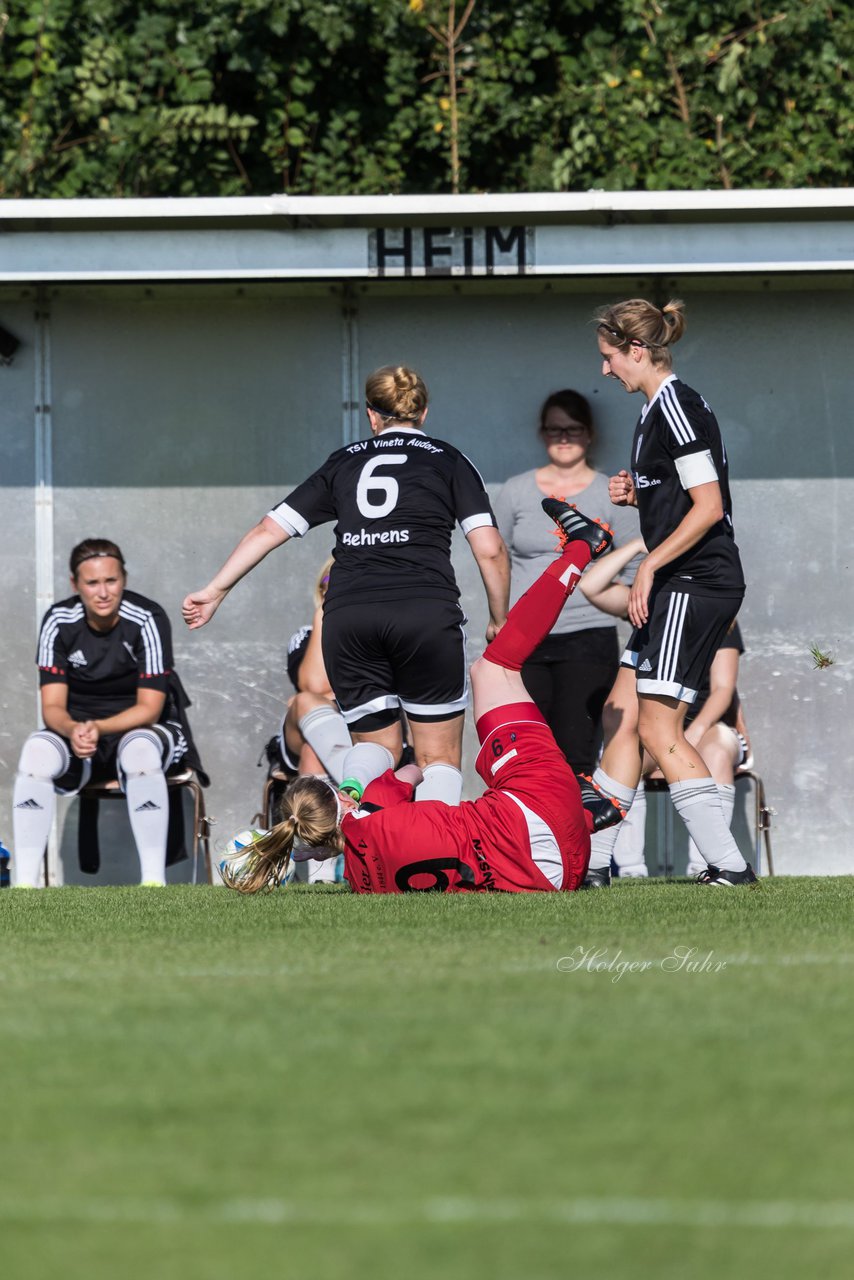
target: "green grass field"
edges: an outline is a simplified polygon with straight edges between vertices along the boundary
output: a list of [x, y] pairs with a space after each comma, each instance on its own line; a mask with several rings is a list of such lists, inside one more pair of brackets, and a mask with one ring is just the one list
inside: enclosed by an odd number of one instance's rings
[[336, 889], [292, 889], [254, 900], [212, 888], [56, 890], [0, 893], [3, 1184], [0, 1188], [0, 1264], [4, 1280], [271, 1277], [546, 1280], [568, 1277], [715, 1280], [725, 1277], [849, 1277], [853, 1248], [854, 878], [765, 880], [756, 890], [713, 891], [678, 882], [626, 882], [608, 892], [568, 895], [359, 898]]

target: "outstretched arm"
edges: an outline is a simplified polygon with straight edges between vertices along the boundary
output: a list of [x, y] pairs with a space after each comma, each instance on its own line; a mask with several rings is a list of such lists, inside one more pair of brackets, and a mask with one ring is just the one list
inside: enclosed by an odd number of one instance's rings
[[245, 535], [207, 587], [188, 595], [183, 601], [182, 612], [185, 622], [190, 629], [197, 629], [209, 621], [222, 601], [235, 584], [239, 581], [276, 547], [283, 544], [290, 536], [282, 527], [266, 515], [260, 523], [255, 526]]
[[494, 639], [506, 619], [509, 603], [510, 573], [510, 561], [506, 546], [497, 528], [485, 525], [470, 531], [466, 536], [481, 575], [486, 592], [489, 612], [489, 621], [486, 634], [487, 641]]
[[647, 552], [642, 538], [636, 537], [615, 549], [588, 567], [579, 583], [579, 589], [589, 602], [607, 614], [623, 618], [627, 616], [629, 589], [625, 584], [616, 582], [616, 578], [636, 556]]

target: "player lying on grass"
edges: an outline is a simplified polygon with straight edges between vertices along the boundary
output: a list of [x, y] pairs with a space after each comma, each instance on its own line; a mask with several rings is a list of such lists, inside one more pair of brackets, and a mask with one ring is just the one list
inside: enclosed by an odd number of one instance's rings
[[471, 669], [475, 719], [481, 747], [476, 767], [488, 790], [477, 800], [450, 806], [438, 801], [410, 803], [421, 772], [413, 765], [392, 773], [390, 753], [376, 743], [353, 747], [340, 791], [321, 779], [299, 779], [288, 788], [282, 802], [282, 821], [223, 871], [225, 883], [247, 894], [278, 885], [285, 877], [291, 857], [345, 855], [345, 876], [355, 893], [422, 891], [572, 891], [582, 886], [588, 863], [592, 827], [622, 817], [612, 802], [587, 786], [584, 803], [579, 783], [520, 678], [522, 664], [551, 628], [589, 562], [611, 546], [610, 530], [563, 502], [545, 498], [542, 508], [558, 523], [562, 544], [559, 556], [510, 611], [506, 623]]

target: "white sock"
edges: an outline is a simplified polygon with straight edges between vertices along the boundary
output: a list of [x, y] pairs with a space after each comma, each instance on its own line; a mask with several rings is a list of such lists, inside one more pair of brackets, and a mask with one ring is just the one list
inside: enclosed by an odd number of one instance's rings
[[55, 794], [52, 780], [18, 773], [15, 780], [13, 802], [14, 853], [10, 865], [10, 877], [12, 885], [36, 887], [43, 884], [42, 871], [46, 849], [55, 811]]
[[[593, 833], [591, 837], [591, 848], [590, 869], [598, 869], [610, 867], [611, 859], [621, 824], [617, 824], [602, 831]], [[593, 774], [593, 782], [606, 794], [618, 802], [620, 808], [627, 811], [631, 809], [636, 790], [609, 777], [599, 766]]]
[[742, 856], [725, 820], [720, 798], [716, 785], [711, 777], [668, 784], [675, 808], [679, 813], [700, 856], [706, 863], [734, 872], [743, 871], [747, 864]]
[[734, 809], [735, 799], [735, 788], [734, 784], [721, 784], [716, 784], [718, 793], [720, 799], [725, 821], [728, 827], [731, 827]]
[[[717, 783], [717, 788], [725, 821], [728, 828], [731, 828], [735, 799], [735, 786], [731, 784], [723, 784]], [[685, 873], [690, 876], [699, 875], [708, 865], [702, 857], [694, 841], [689, 836], [689, 843], [688, 864]]]
[[341, 782], [350, 779], [358, 782], [364, 790], [369, 784], [389, 769], [394, 769], [394, 760], [389, 750], [377, 743], [363, 742], [351, 747], [343, 760]]
[[37, 887], [43, 884], [43, 861], [55, 811], [54, 779], [64, 773], [70, 762], [68, 749], [62, 740], [47, 730], [29, 736], [22, 750], [13, 791], [13, 817], [14, 851], [10, 866], [11, 883], [18, 886]]
[[463, 782], [461, 770], [446, 763], [434, 763], [423, 768], [424, 779], [415, 790], [415, 801], [437, 800], [456, 807], [461, 803]]
[[340, 784], [344, 776], [343, 767], [344, 758], [353, 746], [347, 725], [340, 713], [330, 705], [316, 707], [301, 717], [298, 723], [300, 731], [308, 744], [313, 750], [336, 785]]
[[124, 787], [131, 826], [137, 848], [143, 884], [165, 885], [165, 871], [168, 824], [168, 788], [162, 768], [160, 743], [155, 735], [138, 729], [120, 743], [118, 755], [119, 768], [124, 776]]
[[617, 836], [613, 851], [613, 856], [621, 878], [644, 878], [648, 876], [648, 870], [645, 859], [645, 841], [647, 806], [647, 798], [643, 782], [641, 781], [625, 820], [617, 826]]

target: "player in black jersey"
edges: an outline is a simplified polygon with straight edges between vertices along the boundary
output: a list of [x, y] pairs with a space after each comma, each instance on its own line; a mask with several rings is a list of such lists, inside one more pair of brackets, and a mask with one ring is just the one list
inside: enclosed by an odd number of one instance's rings
[[[753, 882], [755, 875], [739, 851], [725, 821], [715, 783], [698, 752], [684, 737], [685, 715], [706, 678], [715, 652], [737, 613], [744, 593], [744, 579], [733, 533], [727, 459], [718, 424], [706, 401], [672, 373], [670, 347], [683, 335], [685, 323], [682, 303], [672, 302], [662, 309], [637, 298], [603, 309], [596, 318], [603, 375], [618, 380], [628, 393], [643, 392], [645, 399], [632, 444], [631, 467], [610, 479], [611, 502], [638, 507], [643, 538], [649, 551], [638, 570], [629, 595], [628, 616], [633, 626], [611, 702], [623, 707], [637, 697], [637, 730], [628, 714], [615, 726], [594, 779], [625, 810], [631, 805], [641, 772], [639, 740], [656, 761], [669, 785], [673, 801], [708, 867], [698, 878], [702, 883], [725, 886]], [[616, 827], [594, 835], [588, 883], [593, 887], [607, 885]]]
[[74, 548], [69, 562], [75, 595], [52, 606], [43, 618], [37, 651], [44, 729], [30, 735], [23, 748], [14, 790], [14, 884], [36, 886], [55, 809], [55, 793], [73, 795], [88, 783], [117, 777], [125, 793], [144, 883], [164, 885], [168, 827], [168, 799], [165, 772], [182, 761], [200, 768], [184, 713], [188, 703], [173, 668], [170, 624], [160, 605], [126, 588], [125, 561], [116, 543], [103, 539], [88, 539]]
[[365, 400], [372, 437], [341, 448], [246, 535], [208, 586], [184, 599], [184, 619], [192, 629], [205, 624], [234, 585], [276, 546], [321, 524], [335, 520], [334, 564], [324, 604], [323, 656], [333, 690], [355, 741], [377, 741], [399, 759], [402, 745], [399, 711], [402, 706], [410, 723], [416, 760], [426, 775], [417, 798], [460, 801], [462, 721], [468, 695], [463, 614], [450, 558], [451, 536], [457, 522], [465, 534], [484, 581], [490, 617], [487, 636], [491, 640], [506, 618], [510, 564], [480, 475], [467, 457], [451, 444], [424, 433], [428, 395], [424, 383], [415, 371], [400, 366], [380, 368], [367, 379]]

